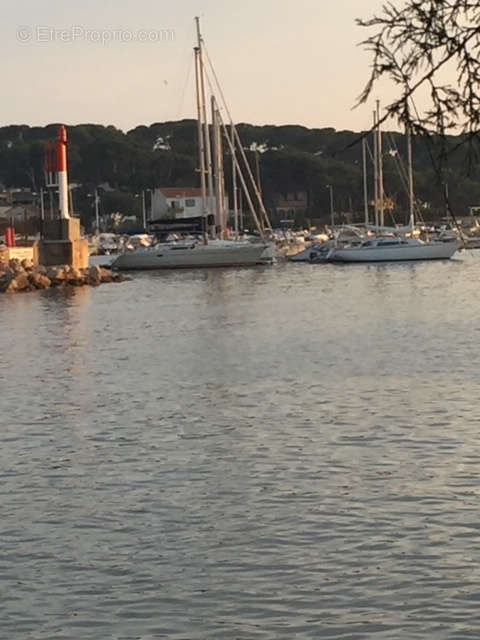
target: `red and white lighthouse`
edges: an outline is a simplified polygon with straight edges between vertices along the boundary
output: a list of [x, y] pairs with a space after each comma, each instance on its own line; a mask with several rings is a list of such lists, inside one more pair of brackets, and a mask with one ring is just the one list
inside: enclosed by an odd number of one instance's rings
[[58, 136], [56, 142], [47, 143], [45, 157], [45, 167], [46, 183], [47, 187], [58, 187], [58, 194], [60, 218], [65, 219], [70, 218], [69, 209], [69, 196], [68, 185], [67, 162], [67, 135], [65, 125], [60, 125], [58, 132]]
[[59, 205], [60, 217], [66, 219], [70, 218], [69, 211], [69, 199], [68, 186], [67, 163], [67, 135], [65, 125], [60, 125], [58, 133], [58, 138], [56, 144], [57, 167], [58, 177], [59, 201]]

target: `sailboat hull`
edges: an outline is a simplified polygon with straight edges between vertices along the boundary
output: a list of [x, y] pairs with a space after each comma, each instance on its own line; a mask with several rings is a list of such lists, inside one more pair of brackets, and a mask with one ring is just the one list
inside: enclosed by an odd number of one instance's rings
[[382, 247], [378, 246], [338, 249], [333, 249], [328, 256], [328, 261], [349, 263], [358, 262], [379, 262], [402, 261], [436, 260], [449, 259], [453, 256], [457, 249], [457, 242], [435, 242], [420, 244], [402, 244]]
[[112, 268], [118, 270], [146, 270], [192, 268], [227, 267], [242, 267], [265, 263], [265, 256], [269, 246], [264, 244], [236, 243], [225, 243], [218, 245], [212, 243], [207, 245], [200, 244], [182, 245], [160, 245], [145, 249], [140, 249], [122, 254], [112, 263]]

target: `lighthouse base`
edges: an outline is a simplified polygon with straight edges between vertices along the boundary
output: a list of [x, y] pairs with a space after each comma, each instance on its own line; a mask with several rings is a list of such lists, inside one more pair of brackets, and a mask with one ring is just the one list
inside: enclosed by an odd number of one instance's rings
[[88, 243], [80, 234], [80, 220], [76, 218], [62, 219], [44, 221], [42, 236], [35, 246], [36, 262], [45, 266], [53, 266], [66, 264], [78, 269], [84, 269], [88, 267], [89, 261], [89, 256]]

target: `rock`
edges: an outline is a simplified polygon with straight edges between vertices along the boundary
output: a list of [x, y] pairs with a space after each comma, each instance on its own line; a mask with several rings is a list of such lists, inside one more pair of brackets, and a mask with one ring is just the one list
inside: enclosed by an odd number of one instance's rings
[[16, 283], [10, 287], [11, 282], [15, 282], [15, 277], [13, 272], [10, 271], [5, 273], [0, 280], [0, 292], [10, 292], [16, 290]]
[[16, 276], [21, 275], [28, 275], [27, 271], [21, 266], [18, 266], [14, 272], [15, 277]]
[[98, 286], [101, 282], [101, 271], [100, 267], [95, 265], [96, 266], [91, 266], [88, 270], [88, 284], [89, 284], [93, 286]]
[[0, 292], [9, 293], [20, 291], [26, 291], [30, 290], [30, 282], [28, 276], [25, 274], [19, 274], [17, 275], [10, 272], [3, 277], [0, 282]]
[[22, 260], [21, 263], [22, 268], [26, 271], [30, 271], [34, 269], [34, 264], [32, 260], [27, 258], [26, 258]]
[[119, 283], [121, 282], [130, 281], [132, 278], [121, 273], [117, 272], [111, 272], [111, 282]]
[[82, 271], [74, 267], [70, 267], [67, 274], [68, 279], [68, 283], [74, 286], [81, 286], [85, 284], [86, 280], [85, 276]]
[[66, 283], [68, 280], [68, 273], [67, 269], [63, 266], [58, 266], [52, 267], [47, 268], [46, 275], [51, 281], [52, 285], [57, 286]]
[[49, 278], [42, 274], [37, 272], [29, 273], [29, 280], [32, 286], [33, 286], [37, 289], [46, 289], [51, 286], [51, 282]]
[[72, 266], [70, 266], [67, 271], [68, 279], [78, 279], [83, 277], [83, 276], [82, 272], [78, 269]]
[[102, 283], [106, 283], [113, 282], [112, 272], [104, 268], [100, 268], [100, 275], [101, 281]]
[[18, 291], [16, 279], [12, 278], [8, 283], [6, 287], [3, 290], [4, 293], [12, 293]]
[[11, 270], [15, 273], [16, 273], [20, 271], [24, 271], [24, 270], [19, 260], [15, 258], [13, 258], [9, 260], [8, 265]]
[[26, 291], [30, 289], [30, 282], [27, 274], [25, 273], [20, 273], [15, 276], [16, 286], [16, 290], [19, 291]]
[[0, 292], [11, 292], [30, 291], [36, 289], [46, 289], [51, 286], [60, 287], [65, 285], [80, 286], [87, 284], [94, 286], [109, 282], [123, 282], [131, 279], [130, 277], [95, 265], [85, 269], [79, 269], [66, 265], [47, 267], [40, 265], [34, 268], [31, 261], [23, 260], [21, 264], [18, 260], [12, 259], [7, 266], [0, 264]]

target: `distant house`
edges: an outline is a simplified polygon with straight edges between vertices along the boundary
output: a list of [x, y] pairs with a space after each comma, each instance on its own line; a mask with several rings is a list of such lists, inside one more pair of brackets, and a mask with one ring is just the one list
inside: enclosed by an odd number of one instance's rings
[[0, 207], [9, 206], [11, 205], [12, 201], [10, 192], [6, 191], [0, 191]]
[[39, 212], [38, 208], [36, 204], [20, 204], [22, 205], [4, 206], [0, 206], [0, 220], [7, 220], [13, 219], [13, 221], [25, 221], [26, 219], [37, 218], [39, 217]]
[[[163, 187], [152, 190], [152, 220], [156, 220], [164, 218], [175, 218], [177, 219], [195, 217], [203, 215], [203, 206], [201, 189], [196, 187]], [[228, 199], [226, 196], [225, 201], [226, 210], [228, 210]]]
[[306, 191], [293, 191], [280, 194], [276, 194], [274, 199], [275, 205], [275, 213], [281, 218], [294, 218], [296, 214], [306, 214], [308, 207], [308, 195]]
[[33, 205], [37, 200], [37, 195], [33, 193], [29, 190], [20, 189], [18, 190], [12, 190], [10, 194], [11, 200], [12, 205]]
[[0, 220], [5, 221], [13, 220], [15, 222], [23, 222], [28, 219], [33, 218], [39, 218], [38, 196], [30, 190], [24, 189], [17, 189], [6, 192], [0, 193]]

